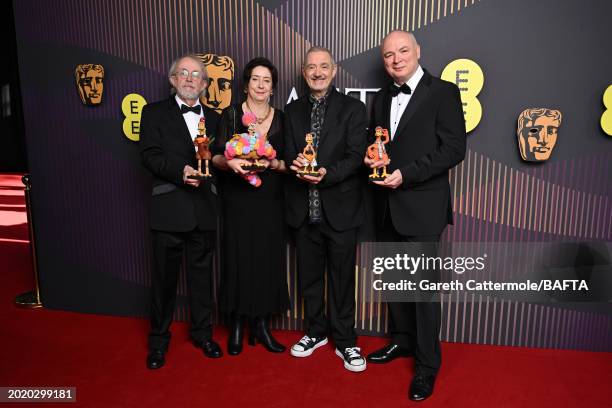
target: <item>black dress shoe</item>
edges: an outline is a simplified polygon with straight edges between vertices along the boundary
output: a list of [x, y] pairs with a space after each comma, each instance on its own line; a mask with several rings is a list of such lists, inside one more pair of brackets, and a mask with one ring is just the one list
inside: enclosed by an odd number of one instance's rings
[[219, 345], [212, 339], [201, 341], [197, 346], [203, 350], [205, 356], [212, 358], [218, 358], [223, 355], [222, 351]]
[[237, 355], [241, 353], [243, 346], [243, 322], [241, 316], [233, 314], [231, 318], [230, 327], [230, 333], [229, 333], [227, 350], [229, 355]]
[[147, 365], [148, 369], [158, 369], [164, 366], [165, 362], [165, 352], [162, 350], [151, 350], [148, 355], [147, 358]]
[[408, 357], [412, 356], [412, 353], [396, 344], [392, 343], [378, 350], [371, 353], [367, 356], [367, 361], [373, 363], [387, 363], [392, 361], [400, 357]]
[[409, 393], [409, 399], [415, 401], [421, 401], [426, 399], [432, 395], [434, 387], [436, 376], [432, 374], [427, 374], [417, 373], [414, 377], [410, 386]]

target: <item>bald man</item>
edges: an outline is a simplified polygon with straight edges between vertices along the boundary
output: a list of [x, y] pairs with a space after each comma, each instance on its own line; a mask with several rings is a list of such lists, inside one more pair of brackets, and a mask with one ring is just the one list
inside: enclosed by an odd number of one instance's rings
[[[392, 160], [389, 164], [390, 176], [383, 181], [375, 182], [377, 240], [383, 242], [400, 242], [427, 243], [425, 256], [435, 256], [437, 244], [445, 227], [453, 222], [448, 170], [464, 160], [466, 144], [466, 131], [459, 89], [455, 85], [432, 76], [419, 65], [420, 48], [413, 34], [405, 31], [393, 31], [382, 40], [381, 49], [385, 69], [392, 80], [388, 87], [384, 87], [375, 95], [370, 132], [379, 126], [389, 129], [391, 139], [386, 148]], [[415, 372], [409, 391], [409, 398], [417, 402], [428, 398], [433, 392], [435, 381], [441, 362], [439, 335], [440, 323], [440, 306], [438, 301], [420, 299], [420, 302], [389, 302], [391, 343], [382, 349], [367, 356], [370, 363], [387, 363], [399, 357], [415, 356]], [[364, 163], [371, 168], [381, 167], [386, 163], [365, 158]]]

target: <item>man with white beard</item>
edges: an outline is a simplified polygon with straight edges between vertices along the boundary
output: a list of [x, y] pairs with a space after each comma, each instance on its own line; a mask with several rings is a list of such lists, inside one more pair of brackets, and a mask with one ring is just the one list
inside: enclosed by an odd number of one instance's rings
[[198, 134], [198, 124], [204, 118], [207, 135], [212, 138], [216, 133], [219, 116], [212, 110], [200, 104], [199, 98], [206, 89], [208, 78], [205, 66], [196, 55], [186, 55], [173, 62], [167, 75], [176, 94], [167, 99], [147, 105], [143, 108], [141, 122], [140, 151], [143, 164], [153, 177], [151, 208], [152, 251], [153, 257], [151, 324], [148, 345], [147, 368], [156, 369], [163, 367], [171, 335], [169, 330], [174, 311], [179, 271], [184, 255], [189, 291], [191, 323], [190, 336], [196, 347], [200, 347], [208, 358], [222, 357], [222, 350], [212, 338], [211, 308], [212, 304], [212, 259], [215, 246], [215, 232], [217, 221], [216, 190], [212, 181], [203, 181], [187, 177], [194, 174], [197, 163], [193, 141]]

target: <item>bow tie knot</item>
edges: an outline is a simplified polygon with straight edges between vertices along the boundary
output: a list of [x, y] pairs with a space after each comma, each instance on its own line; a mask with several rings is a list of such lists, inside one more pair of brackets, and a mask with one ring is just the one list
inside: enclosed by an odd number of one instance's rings
[[188, 112], [192, 112], [199, 115], [201, 112], [201, 105], [197, 105], [190, 107], [184, 104], [182, 104], [180, 108], [182, 114], [184, 114]]
[[410, 95], [412, 92], [411, 88], [405, 83], [398, 87], [397, 85], [393, 84], [390, 85], [389, 91], [393, 98], [399, 95], [399, 93], [402, 93]]

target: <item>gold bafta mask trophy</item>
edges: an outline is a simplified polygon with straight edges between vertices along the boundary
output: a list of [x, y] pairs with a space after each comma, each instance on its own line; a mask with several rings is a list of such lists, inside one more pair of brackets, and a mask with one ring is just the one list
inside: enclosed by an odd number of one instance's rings
[[[382, 160], [388, 164], [390, 159], [386, 151], [385, 145], [390, 141], [388, 130], [378, 126], [375, 129], [375, 142], [367, 148], [367, 157], [373, 161], [378, 161]], [[386, 164], [380, 168], [373, 168], [372, 172], [369, 176], [369, 181], [383, 181], [388, 177], [387, 168], [387, 164]]]
[[297, 173], [303, 175], [307, 175], [315, 177], [321, 176], [318, 171], [318, 167], [316, 158], [317, 156], [317, 152], [313, 144], [313, 137], [312, 133], [307, 133], [305, 137], [306, 145], [302, 152], [303, 157], [306, 159], [307, 163], [304, 167], [298, 169]]
[[83, 104], [90, 106], [94, 106], [99, 105], [102, 101], [104, 86], [104, 69], [102, 65], [98, 64], [78, 64], [75, 69], [75, 80], [79, 96]]
[[562, 114], [559, 110], [544, 108], [532, 108], [524, 110], [519, 116], [517, 127], [518, 146], [522, 159], [527, 162], [544, 162], [549, 159], [558, 140], [558, 130], [561, 125], [562, 119]]
[[228, 56], [212, 54], [196, 54], [206, 67], [208, 75], [208, 84], [206, 94], [200, 98], [201, 103], [216, 111], [219, 114], [232, 103], [232, 86], [234, 78], [234, 61]]
[[[204, 179], [212, 176], [209, 170], [209, 162], [212, 156], [209, 147], [212, 140], [206, 135], [205, 121], [204, 117], [201, 117], [198, 126], [198, 135], [193, 141], [196, 152], [196, 158], [198, 161], [198, 169], [192, 175], [186, 176], [191, 179]], [[205, 166], [205, 173], [202, 172], [202, 160], [204, 160]]]

